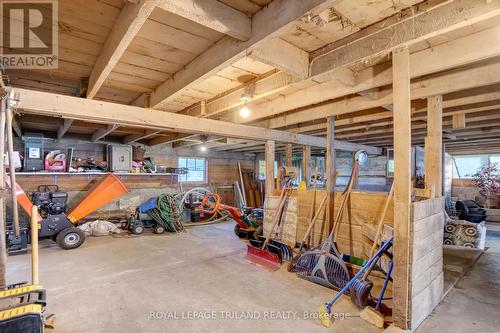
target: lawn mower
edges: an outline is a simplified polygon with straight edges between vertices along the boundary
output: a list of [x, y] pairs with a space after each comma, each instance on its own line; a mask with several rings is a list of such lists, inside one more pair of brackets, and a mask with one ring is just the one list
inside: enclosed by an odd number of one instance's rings
[[[89, 192], [85, 198], [67, 214], [67, 205], [68, 195], [66, 192], [60, 191], [57, 185], [40, 185], [32, 195], [32, 202], [21, 187], [15, 183], [17, 201], [28, 215], [30, 218], [32, 214], [31, 208], [34, 204], [38, 209], [36, 218], [38, 222], [38, 238], [52, 238], [62, 249], [73, 249], [82, 245], [85, 239], [85, 233], [76, 226], [77, 222], [94, 211], [128, 192], [127, 187], [114, 174], [109, 174]], [[13, 228], [7, 228], [7, 246], [10, 254], [22, 253], [26, 253], [26, 247], [29, 242], [29, 235], [28, 226], [24, 226], [20, 231], [19, 236], [16, 236]]]
[[256, 238], [261, 235], [263, 229], [261, 215], [258, 210], [245, 213], [235, 207], [223, 204], [222, 204], [220, 195], [213, 193], [207, 193], [203, 198], [198, 209], [202, 214], [212, 216], [218, 213], [219, 215], [223, 216], [223, 211], [228, 212], [236, 223], [234, 230], [235, 233], [239, 238], [250, 239]]

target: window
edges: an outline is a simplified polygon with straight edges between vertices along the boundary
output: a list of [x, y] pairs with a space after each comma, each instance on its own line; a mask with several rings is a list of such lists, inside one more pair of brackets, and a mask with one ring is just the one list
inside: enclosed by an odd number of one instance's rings
[[[259, 160], [258, 180], [265, 180], [266, 178], [266, 169], [265, 160]], [[276, 160], [274, 163], [274, 176], [275, 178], [278, 177], [278, 164]]]
[[178, 166], [181, 168], [188, 168], [188, 173], [184, 175], [179, 175], [179, 182], [206, 182], [206, 159], [202, 158], [178, 157]]
[[455, 164], [453, 168], [453, 178], [465, 178], [470, 177], [477, 172], [480, 167], [486, 166], [489, 163], [487, 162], [496, 163], [500, 162], [500, 155], [465, 155], [461, 156], [454, 156]]

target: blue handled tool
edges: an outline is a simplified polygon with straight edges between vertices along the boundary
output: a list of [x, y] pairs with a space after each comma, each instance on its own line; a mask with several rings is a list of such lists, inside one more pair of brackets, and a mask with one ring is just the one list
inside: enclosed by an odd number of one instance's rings
[[321, 321], [324, 326], [329, 327], [332, 325], [331, 314], [331, 309], [334, 304], [338, 301], [343, 294], [347, 292], [350, 288], [367, 269], [373, 266], [374, 263], [376, 263], [383, 253], [389, 249], [392, 245], [393, 239], [392, 235], [387, 241], [383, 242], [383, 244], [372, 258], [369, 259], [366, 263], [354, 276], [335, 296], [331, 301], [323, 305], [318, 309], [319, 317]]

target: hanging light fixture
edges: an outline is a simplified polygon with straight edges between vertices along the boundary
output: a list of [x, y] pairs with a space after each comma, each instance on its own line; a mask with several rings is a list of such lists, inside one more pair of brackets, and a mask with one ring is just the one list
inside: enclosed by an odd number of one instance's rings
[[248, 118], [250, 115], [250, 110], [246, 104], [239, 110], [240, 117], [241, 116], [243, 118]]

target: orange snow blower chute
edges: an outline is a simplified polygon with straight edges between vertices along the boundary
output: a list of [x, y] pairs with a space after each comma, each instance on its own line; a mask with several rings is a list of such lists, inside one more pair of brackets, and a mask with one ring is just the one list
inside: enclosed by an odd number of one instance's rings
[[240, 238], [254, 238], [257, 234], [261, 233], [262, 227], [253, 223], [241, 210], [235, 207], [223, 204], [222, 204], [220, 195], [213, 193], [207, 193], [202, 200], [200, 206], [200, 211], [203, 213], [212, 215], [218, 213], [223, 216], [222, 211], [228, 212], [236, 223], [234, 233]]
[[[16, 199], [29, 216], [31, 216], [31, 205], [36, 205], [38, 208], [38, 220], [39, 238], [53, 238], [62, 249], [73, 249], [79, 247], [85, 241], [85, 233], [80, 229], [75, 226], [78, 221], [108, 203], [129, 192], [127, 188], [120, 179], [113, 174], [109, 174], [101, 181], [92, 188], [81, 202], [73, 208], [73, 210], [66, 216], [68, 196], [66, 192], [59, 191], [58, 185], [40, 185], [37, 191], [33, 193], [32, 202], [30, 199], [18, 184], [15, 184], [16, 188]], [[20, 240], [23, 245], [28, 242]]]

